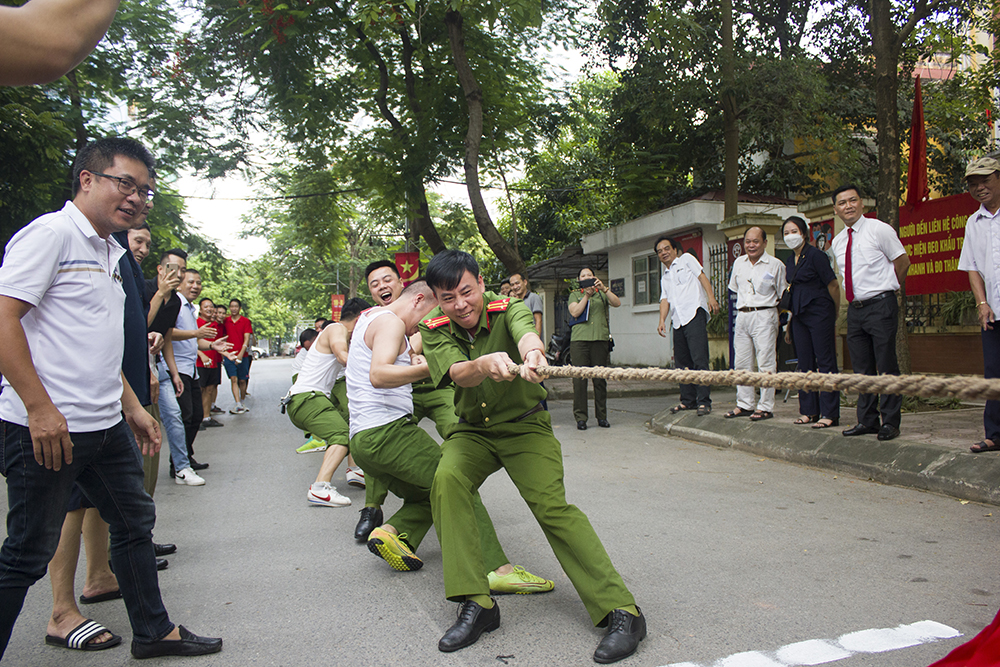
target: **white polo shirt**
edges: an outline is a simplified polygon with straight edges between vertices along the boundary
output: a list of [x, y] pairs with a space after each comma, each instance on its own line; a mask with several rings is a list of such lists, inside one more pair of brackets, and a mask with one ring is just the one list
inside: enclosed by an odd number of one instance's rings
[[[888, 224], [877, 219], [862, 217], [853, 224], [852, 261], [852, 284], [855, 300], [866, 300], [884, 292], [897, 290], [900, 286], [896, 276], [893, 260], [905, 254], [905, 250], [895, 230]], [[833, 240], [832, 247], [841, 275], [846, 282], [846, 252], [848, 240], [848, 228], [844, 228]]]
[[985, 282], [986, 299], [995, 316], [1000, 316], [1000, 270], [1000, 210], [995, 214], [991, 214], [982, 204], [980, 209], [967, 220], [963, 244], [958, 265], [958, 270], [969, 271], [978, 271]]
[[682, 253], [674, 260], [669, 268], [665, 267], [661, 278], [661, 301], [666, 300], [670, 304], [672, 326], [675, 330], [689, 323], [697, 313], [699, 308], [709, 311], [706, 292], [698, 278], [703, 272], [702, 267], [695, 257], [687, 253]]
[[765, 251], [756, 263], [751, 263], [749, 256], [745, 254], [735, 259], [728, 286], [729, 290], [737, 293], [737, 308], [752, 308], [773, 307], [777, 305], [786, 286], [785, 264]]
[[[110, 428], [121, 420], [121, 399], [123, 388], [120, 372], [124, 348], [124, 292], [117, 262], [125, 251], [112, 237], [101, 239], [88, 220], [71, 201], [62, 210], [41, 216], [19, 231], [8, 243], [0, 271], [0, 294], [26, 302], [34, 306], [21, 320], [37, 374], [53, 403], [66, 419], [70, 432], [88, 432]], [[27, 413], [21, 400], [4, 377], [0, 403], [0, 418], [24, 426], [28, 426]]]

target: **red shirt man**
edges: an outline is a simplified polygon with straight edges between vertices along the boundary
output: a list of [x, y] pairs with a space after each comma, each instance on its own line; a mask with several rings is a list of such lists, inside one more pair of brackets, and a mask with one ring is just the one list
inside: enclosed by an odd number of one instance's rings
[[249, 410], [243, 404], [246, 396], [249, 373], [249, 355], [250, 337], [253, 332], [252, 323], [240, 314], [242, 305], [239, 299], [233, 298], [229, 304], [230, 316], [225, 319], [224, 326], [224, 331], [233, 347], [236, 357], [236, 361], [224, 360], [224, 365], [231, 382], [233, 396], [236, 403], [235, 407], [229, 410], [233, 414], [241, 414]]

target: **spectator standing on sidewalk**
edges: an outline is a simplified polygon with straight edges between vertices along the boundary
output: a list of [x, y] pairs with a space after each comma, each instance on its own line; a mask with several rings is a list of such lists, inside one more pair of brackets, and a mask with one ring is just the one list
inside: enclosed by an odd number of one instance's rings
[[[786, 260], [786, 274], [791, 292], [791, 316], [785, 335], [785, 342], [793, 344], [797, 360], [797, 369], [804, 372], [817, 371], [824, 373], [838, 373], [835, 345], [835, 328], [839, 310], [840, 290], [838, 281], [826, 253], [807, 242], [809, 232], [804, 219], [793, 215], [784, 222], [783, 231], [785, 244], [793, 250], [793, 255]], [[810, 392], [798, 390], [800, 417], [793, 424], [813, 424], [812, 428], [821, 429], [839, 425], [840, 409], [840, 392]]]
[[241, 414], [249, 411], [244, 404], [247, 392], [250, 364], [249, 360], [250, 348], [250, 338], [253, 333], [253, 329], [249, 320], [241, 315], [242, 304], [238, 298], [232, 298], [229, 305], [230, 316], [226, 318], [224, 323], [225, 333], [233, 347], [235, 354], [235, 360], [224, 360], [224, 364], [227, 374], [230, 379], [235, 405], [230, 411], [231, 414]]
[[[958, 268], [968, 272], [971, 289], [977, 304], [977, 315], [982, 331], [982, 345], [984, 361], [984, 378], [1000, 378], [1000, 328], [996, 314], [1000, 312], [1000, 162], [993, 158], [985, 157], [969, 162], [965, 175], [969, 192], [982, 206], [968, 219], [965, 230], [965, 238], [960, 257]], [[974, 453], [1000, 450], [1000, 401], [992, 400], [986, 402], [984, 413], [985, 439], [969, 448]]]
[[[579, 281], [594, 281], [592, 285], [574, 290], [569, 299], [568, 309], [571, 317], [578, 318], [586, 313], [586, 320], [571, 327], [571, 356], [575, 366], [607, 366], [609, 362], [609, 307], [619, 307], [622, 301], [596, 278], [591, 268], [582, 268], [578, 276]], [[588, 417], [587, 379], [574, 378], [574, 416], [579, 430], [586, 430]], [[605, 379], [594, 378], [595, 414], [599, 427], [610, 428], [607, 418], [607, 383]]]
[[[197, 363], [198, 381], [202, 396], [203, 427], [220, 427], [225, 425], [211, 416], [211, 406], [215, 403], [218, 387], [221, 381], [222, 354], [214, 350], [199, 350]], [[216, 321], [214, 301], [206, 297], [199, 301], [199, 313], [196, 323], [199, 329], [207, 324], [214, 332], [203, 339], [209, 342], [216, 340], [224, 335], [222, 326]]]
[[540, 338], [544, 339], [542, 328], [543, 306], [541, 299], [537, 294], [531, 291], [530, 281], [523, 275], [519, 273], [514, 273], [509, 278], [510, 288], [510, 296], [522, 299], [532, 314], [535, 328]]
[[[766, 232], [761, 227], [751, 227], [744, 233], [744, 253], [735, 260], [727, 289], [737, 293], [737, 313], [734, 325], [734, 366], [736, 370], [753, 370], [754, 361], [759, 372], [774, 372], [776, 368], [776, 344], [779, 325], [777, 304], [786, 286], [784, 263], [766, 252], [767, 242]], [[752, 422], [773, 418], [775, 388], [762, 388], [754, 411], [755, 388], [750, 386], [737, 386], [737, 407], [726, 414], [726, 418], [748, 416]]]
[[[899, 375], [899, 369], [896, 351], [896, 336], [898, 321], [898, 306], [895, 292], [905, 280], [910, 261], [895, 231], [890, 225], [874, 218], [864, 217], [861, 191], [853, 183], [839, 187], [832, 195], [835, 213], [845, 223], [845, 229], [835, 236], [832, 246], [845, 286], [848, 303], [847, 326], [847, 344], [854, 372], [869, 375], [884, 374]], [[902, 397], [897, 395], [860, 394], [857, 405], [857, 425], [842, 432], [846, 437], [877, 433], [878, 440], [885, 441], [898, 437], [901, 420]]]
[[[46, 566], [55, 552], [72, 487], [77, 482], [110, 525], [111, 558], [133, 630], [131, 652], [136, 658], [213, 653], [221, 650], [223, 640], [199, 637], [170, 621], [159, 594], [152, 534], [156, 511], [143, 487], [142, 463], [135, 446], [145, 453], [160, 446], [157, 422], [143, 409], [120, 369], [124, 351], [124, 293], [117, 263], [125, 250], [110, 234], [128, 230], [148, 199], [152, 156], [136, 141], [117, 138], [92, 142], [80, 150], [73, 168], [74, 197], [62, 210], [42, 216], [19, 231], [8, 243], [0, 273], [0, 365], [4, 390], [0, 395], [0, 418], [8, 496], [7, 536], [0, 552], [0, 658], [4, 652], [29, 587], [45, 574]], [[52, 638], [54, 644], [81, 650], [107, 630], [89, 621]], [[114, 637], [102, 643], [110, 647], [122, 641]]]
[[[673, 331], [674, 356], [676, 367], [697, 370], [709, 370], [709, 354], [707, 332], [708, 316], [719, 311], [719, 305], [715, 298], [711, 284], [696, 258], [684, 252], [680, 243], [670, 237], [661, 237], [654, 245], [654, 250], [664, 267], [661, 283], [658, 334], [666, 338], [666, 321], [669, 313]], [[697, 409], [699, 417], [711, 413], [711, 400], [710, 387], [706, 385], [681, 384], [680, 389], [680, 403], [671, 409], [671, 414], [684, 410]]]

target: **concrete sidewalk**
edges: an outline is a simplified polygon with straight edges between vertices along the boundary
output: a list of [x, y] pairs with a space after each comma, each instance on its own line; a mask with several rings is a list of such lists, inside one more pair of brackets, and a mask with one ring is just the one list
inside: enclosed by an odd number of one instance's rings
[[[664, 398], [664, 409], [646, 424], [653, 432], [720, 447], [738, 449], [773, 458], [847, 473], [887, 484], [923, 489], [964, 499], [1000, 505], [1000, 451], [973, 455], [968, 448], [983, 438], [982, 405], [971, 404], [961, 409], [902, 414], [901, 436], [889, 442], [879, 442], [874, 435], [843, 437], [841, 431], [854, 425], [856, 418], [854, 407], [842, 407], [840, 425], [826, 430], [813, 430], [810, 425], [796, 425], [792, 423], [799, 415], [797, 398], [794, 390], [784, 402], [785, 392], [777, 392], [774, 418], [755, 423], [746, 418], [725, 419], [724, 414], [736, 406], [735, 388], [715, 387], [712, 392], [713, 413], [699, 418], [695, 411], [684, 411], [671, 416], [669, 409], [677, 400]], [[609, 396], [619, 398], [633, 396], [678, 395], [678, 385], [650, 382], [609, 382]], [[554, 378], [545, 382], [553, 398], [573, 399], [572, 379]]]

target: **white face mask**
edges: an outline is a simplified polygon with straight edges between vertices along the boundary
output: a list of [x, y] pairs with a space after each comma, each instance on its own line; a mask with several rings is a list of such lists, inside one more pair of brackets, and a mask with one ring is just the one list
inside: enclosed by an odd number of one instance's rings
[[798, 234], [784, 234], [784, 241], [787, 246], [792, 249], [795, 250], [802, 246], [804, 242], [804, 238]]

